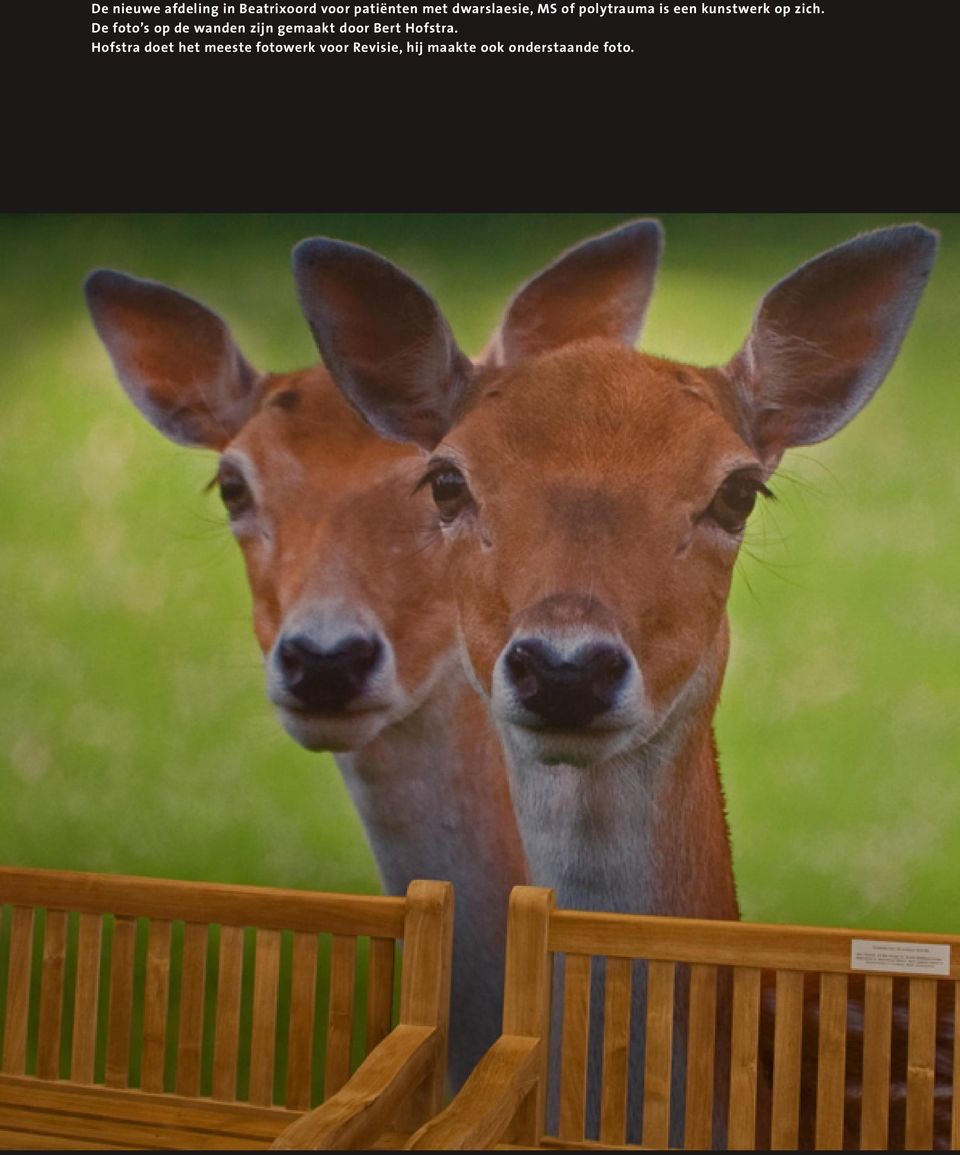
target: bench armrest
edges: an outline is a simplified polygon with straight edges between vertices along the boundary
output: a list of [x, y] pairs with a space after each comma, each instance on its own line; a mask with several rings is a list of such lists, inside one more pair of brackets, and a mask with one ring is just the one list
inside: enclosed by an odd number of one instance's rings
[[465, 1150], [487, 1148], [502, 1140], [523, 1101], [535, 1084], [540, 1074], [541, 1040], [535, 1037], [517, 1036], [501, 1036], [484, 1056], [448, 1107], [419, 1129], [408, 1142], [407, 1149], [428, 1149]]
[[400, 1024], [374, 1048], [344, 1086], [320, 1106], [302, 1116], [283, 1131], [272, 1145], [273, 1149], [337, 1150], [368, 1147], [386, 1127], [395, 1113], [426, 1075], [438, 1052], [440, 1037], [435, 1027]]

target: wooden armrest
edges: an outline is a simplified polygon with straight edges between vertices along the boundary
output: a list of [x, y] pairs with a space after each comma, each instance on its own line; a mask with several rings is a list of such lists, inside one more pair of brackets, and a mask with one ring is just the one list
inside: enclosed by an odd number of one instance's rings
[[489, 1147], [502, 1139], [525, 1097], [534, 1086], [539, 1075], [541, 1039], [535, 1037], [517, 1036], [501, 1036], [479, 1062], [458, 1094], [446, 1109], [419, 1129], [408, 1142], [407, 1149], [443, 1149], [448, 1150], [481, 1149]]
[[284, 1130], [272, 1145], [272, 1149], [350, 1149], [367, 1147], [378, 1137], [406, 1098], [421, 1082], [438, 1051], [439, 1033], [435, 1027], [400, 1024], [374, 1048], [344, 1086], [320, 1106], [304, 1115]]

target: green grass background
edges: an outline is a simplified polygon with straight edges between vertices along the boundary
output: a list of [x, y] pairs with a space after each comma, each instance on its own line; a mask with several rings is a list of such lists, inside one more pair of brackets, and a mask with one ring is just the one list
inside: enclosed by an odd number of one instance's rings
[[[172, 284], [220, 310], [254, 364], [279, 371], [313, 362], [316, 353], [295, 301], [288, 261], [293, 242], [321, 232], [371, 246], [410, 270], [439, 298], [466, 350], [478, 351], [515, 286], [569, 244], [627, 218], [623, 215], [317, 216], [48, 216], [0, 218], [0, 575], [0, 859], [2, 863], [355, 891], [378, 888], [373, 862], [331, 759], [302, 751], [279, 729], [266, 702], [242, 564], [215, 495], [201, 493], [215, 466], [212, 454], [177, 448], [151, 429], [124, 398], [83, 308], [80, 282], [92, 266], [112, 266]], [[960, 325], [960, 216], [915, 215], [661, 215], [667, 227], [667, 254], [643, 343], [648, 350], [699, 363], [723, 361], [737, 348], [763, 291], [805, 259], [863, 229], [906, 219], [922, 219], [944, 233], [937, 268], [895, 369], [867, 411], [830, 443], [788, 455], [771, 502], [752, 520], [732, 596], [733, 655], [717, 723], [741, 901], [745, 918], [960, 932], [960, 476], [957, 332]]]

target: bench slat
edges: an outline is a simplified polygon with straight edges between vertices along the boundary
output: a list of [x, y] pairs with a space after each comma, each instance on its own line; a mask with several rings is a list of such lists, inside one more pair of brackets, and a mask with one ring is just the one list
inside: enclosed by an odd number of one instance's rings
[[162, 1092], [164, 1088], [165, 1056], [169, 1007], [170, 961], [172, 923], [168, 920], [155, 919], [150, 922], [145, 971], [143, 1034], [141, 1056], [141, 1086], [144, 1091]]
[[83, 1141], [74, 1136], [45, 1134], [40, 1132], [16, 1129], [0, 1126], [0, 1149], [23, 1150], [49, 1150], [53, 1149], [72, 1150], [130, 1150], [131, 1144], [111, 1144], [101, 1141]]
[[37, 1054], [37, 1072], [41, 1078], [56, 1079], [60, 1076], [59, 1066], [68, 922], [67, 912], [60, 910], [49, 910], [46, 914], [43, 944]]
[[771, 1119], [771, 1147], [777, 1150], [796, 1150], [799, 1139], [804, 984], [804, 973], [792, 971], [777, 971], [776, 976], [776, 994], [774, 1036], [774, 1056]]
[[172, 1149], [263, 1149], [299, 1115], [280, 1108], [252, 1108], [245, 1104], [226, 1105], [169, 1095], [156, 1095], [129, 1089], [112, 1090], [104, 1087], [62, 1082], [51, 1084], [27, 1077], [19, 1079], [0, 1079], [0, 1134], [24, 1135], [18, 1146], [49, 1147], [102, 1146], [106, 1147]]
[[60, 1139], [95, 1141], [118, 1147], [134, 1149], [263, 1149], [264, 1141], [230, 1134], [211, 1131], [197, 1131], [189, 1128], [189, 1112], [185, 1112], [179, 1126], [175, 1124], [161, 1125], [124, 1120], [116, 1121], [107, 1115], [87, 1116], [45, 1115], [32, 1111], [9, 1111], [0, 1102], [0, 1127], [21, 1129], [28, 1134], [47, 1135]]
[[893, 979], [888, 976], [867, 975], [865, 980], [863, 1050], [863, 1081], [860, 1138], [861, 1149], [886, 1149], [888, 1141]]
[[817, 1149], [834, 1149], [843, 1147], [844, 1084], [845, 1074], [847, 997], [847, 976], [842, 974], [822, 974], [820, 984], [818, 1068], [815, 1145]]
[[110, 976], [105, 1082], [108, 1087], [125, 1087], [128, 1083], [133, 992], [134, 960], [137, 921], [135, 917], [119, 916], [115, 920], [113, 932]]
[[[294, 932], [293, 939], [290, 991], [290, 1008], [285, 1099], [287, 1108], [306, 1111], [311, 1104], [313, 1038], [314, 1038], [318, 942], [317, 935]], [[393, 940], [387, 940], [393, 950]]]
[[249, 1098], [251, 1103], [268, 1106], [273, 1102], [274, 1065], [281, 936], [278, 930], [258, 930], [256, 937], [251, 1043]]
[[935, 978], [911, 978], [909, 985], [909, 1017], [907, 1074], [906, 1145], [908, 1149], [930, 1149], [933, 1145], [933, 1096], [935, 1076], [936, 1015], [937, 984]]
[[591, 956], [583, 955], [567, 955], [564, 964], [564, 988], [559, 1128], [558, 1137], [565, 1140], [582, 1140], [584, 1136], [587, 1077], [587, 1061], [590, 1009]]
[[[736, 966], [747, 956], [756, 968], [775, 970], [800, 970], [849, 973], [851, 939], [868, 936], [875, 941], [957, 945], [958, 936], [928, 934], [918, 935], [897, 932], [757, 924], [719, 920], [704, 920], [561, 910], [551, 916], [548, 949], [559, 952]], [[951, 951], [949, 977], [960, 981], [960, 949]]]
[[184, 929], [177, 1057], [176, 1090], [178, 1094], [190, 1097], [199, 1096], [200, 1090], [208, 928], [206, 924], [187, 922]]
[[396, 949], [394, 939], [372, 938], [370, 942], [369, 955], [366, 1014], [366, 1049], [368, 1053], [389, 1033], [392, 1023]]
[[646, 1029], [644, 1075], [643, 1145], [658, 1148], [666, 1147], [669, 1140], [672, 1045], [675, 978], [675, 967], [672, 962], [654, 961], [648, 964]]
[[215, 1099], [232, 1102], [236, 1097], [243, 962], [244, 932], [242, 927], [224, 925], [220, 930], [217, 998], [214, 1040], [214, 1059], [212, 1092]]
[[355, 984], [356, 938], [334, 934], [330, 960], [330, 982], [326, 1060], [324, 1079], [324, 1099], [328, 1098], [342, 1087], [350, 1075], [350, 1049], [352, 1036]]
[[192, 882], [117, 875], [26, 868], [0, 867], [0, 902], [27, 907], [58, 907], [74, 911], [244, 926], [249, 925], [272, 929], [403, 938], [406, 909], [403, 897], [353, 895], [226, 884]]
[[34, 911], [29, 908], [14, 906], [12, 914], [3, 1052], [3, 1073], [22, 1074], [25, 1070], [33, 943]]
[[101, 953], [102, 917], [94, 914], [79, 915], [73, 1032], [70, 1077], [77, 1082], [93, 1082], [96, 1045]]
[[281, 1107], [264, 1108], [242, 1103], [219, 1103], [209, 1099], [191, 1099], [172, 1094], [155, 1094], [129, 1088], [112, 1089], [99, 1085], [77, 1084], [66, 1081], [51, 1084], [30, 1076], [0, 1076], [0, 1103], [5, 1108], [27, 1110], [50, 1115], [83, 1116], [95, 1118], [103, 1114], [113, 1119], [162, 1127], [177, 1125], [188, 1115], [191, 1129], [235, 1134], [240, 1137], [269, 1141], [278, 1131], [298, 1118], [300, 1114]]
[[608, 958], [605, 965], [605, 990], [600, 1142], [616, 1145], [625, 1142], [628, 1092], [628, 1072], [632, 976], [632, 963], [630, 959]]
[[693, 964], [690, 968], [690, 998], [684, 1138], [684, 1144], [687, 1149], [702, 1149], [712, 1146], [713, 1099], [716, 1024], [717, 970], [713, 965]]
[[761, 972], [759, 968], [747, 967], [735, 967], [733, 977], [733, 990], [728, 1141], [731, 1149], [752, 1149], [755, 1143], [759, 1030], [759, 1010], [761, 986]]

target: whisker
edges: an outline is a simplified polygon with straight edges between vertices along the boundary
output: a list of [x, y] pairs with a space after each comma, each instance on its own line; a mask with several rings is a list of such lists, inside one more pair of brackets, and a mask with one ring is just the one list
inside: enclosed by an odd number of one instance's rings
[[[772, 562], [744, 547], [742, 554], [787, 585], [797, 589], [803, 589], [808, 588], [800, 583], [792, 580], [783, 573], [784, 564]], [[737, 574], [742, 575], [744, 580], [750, 588], [746, 570], [741, 564], [741, 559], [738, 558], [737, 567]]]

